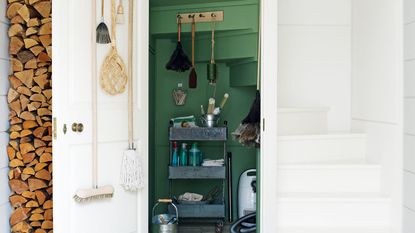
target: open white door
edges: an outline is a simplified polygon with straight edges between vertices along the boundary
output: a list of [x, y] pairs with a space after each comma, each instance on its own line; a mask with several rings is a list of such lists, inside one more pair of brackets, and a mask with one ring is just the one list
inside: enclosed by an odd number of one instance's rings
[[[145, 182], [145, 188], [137, 193], [129, 193], [124, 191], [119, 184], [119, 177], [122, 154], [127, 147], [127, 93], [114, 97], [108, 96], [99, 90], [98, 105], [98, 185], [113, 185], [115, 189], [114, 197], [110, 199], [100, 200], [79, 204], [74, 201], [73, 196], [78, 188], [92, 188], [91, 178], [92, 174], [91, 163], [91, 42], [91, 23], [92, 1], [79, 0], [53, 1], [53, 106], [54, 124], [56, 135], [53, 146], [54, 194], [54, 232], [63, 233], [115, 233], [148, 232], [148, 182]], [[135, 1], [136, 12], [135, 29], [136, 34], [134, 67], [135, 111], [135, 132], [137, 148], [143, 159], [144, 175], [148, 180], [148, 123], [148, 0]], [[123, 58], [127, 62], [127, 43], [122, 42], [127, 34], [127, 24], [118, 27], [119, 32], [124, 30], [125, 33], [118, 33], [119, 50]], [[98, 45], [98, 68], [102, 63], [103, 58], [108, 51], [108, 45]], [[73, 132], [71, 128], [73, 123], [81, 123], [85, 126], [83, 132]], [[106, 15], [110, 17], [110, 1], [106, 0]]]

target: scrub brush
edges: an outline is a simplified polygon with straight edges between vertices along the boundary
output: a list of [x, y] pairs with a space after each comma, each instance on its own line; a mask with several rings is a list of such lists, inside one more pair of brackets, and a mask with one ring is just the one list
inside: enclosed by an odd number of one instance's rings
[[116, 23], [119, 24], [124, 24], [125, 20], [124, 13], [124, 8], [122, 2], [122, 0], [119, 0], [119, 3], [117, 9]]

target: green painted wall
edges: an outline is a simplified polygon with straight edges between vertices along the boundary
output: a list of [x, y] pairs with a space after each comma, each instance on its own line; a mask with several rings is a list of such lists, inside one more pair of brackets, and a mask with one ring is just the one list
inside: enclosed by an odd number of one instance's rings
[[[150, 129], [150, 173], [151, 177], [150, 182], [150, 208], [156, 199], [168, 196], [169, 190], [168, 171], [169, 157], [167, 131], [170, 118], [178, 116], [193, 115], [200, 117], [200, 104], [207, 105], [207, 101], [213, 91], [206, 80], [206, 64], [210, 57], [210, 41], [209, 36], [210, 24], [196, 25], [200, 31], [195, 35], [198, 39], [196, 43], [196, 69], [198, 76], [198, 89], [187, 89], [189, 72], [179, 73], [168, 71], [164, 67], [176, 45], [176, 34], [177, 26], [174, 22], [176, 13], [192, 10], [197, 11], [203, 11], [207, 9], [204, 5], [188, 5], [165, 9], [159, 8], [151, 10], [151, 31], [153, 52], [150, 56], [150, 99]], [[240, 1], [245, 5], [236, 5], [236, 1], [232, 1], [232, 7], [224, 3], [209, 4], [209, 9], [225, 9], [225, 26], [218, 24], [218, 37], [216, 41], [217, 48], [216, 53], [219, 78], [217, 84], [216, 96], [219, 101], [225, 92], [230, 93], [230, 98], [220, 118], [229, 122], [229, 131], [232, 132], [246, 115], [255, 96], [256, 67], [250, 64], [256, 61], [257, 48], [256, 44], [257, 38], [257, 21], [243, 26], [239, 22], [234, 29], [232, 22], [236, 22], [237, 16], [243, 22], [247, 18], [242, 16], [247, 12], [252, 12], [252, 21], [257, 17], [257, 6], [250, 1]], [[228, 149], [233, 155], [233, 195], [234, 216], [237, 216], [237, 194], [238, 182], [240, 174], [247, 169], [256, 167], [256, 150], [243, 147], [229, 138]], [[177, 195], [187, 191], [205, 193], [215, 185], [222, 183], [215, 181], [176, 181], [173, 192]], [[175, 105], [171, 95], [172, 89], [176, 87], [180, 81], [188, 91], [186, 106], [179, 107]], [[217, 158], [222, 156], [220, 143], [201, 143], [201, 147], [205, 157], [212, 158]], [[186, 51], [190, 57], [190, 47], [189, 33], [183, 33], [182, 40]], [[251, 66], [244, 68], [249, 76], [245, 77], [232, 68], [246, 63]], [[239, 13], [234, 9], [242, 9]], [[239, 74], [231, 77], [231, 73]], [[225, 4], [224, 8], [220, 4]]]

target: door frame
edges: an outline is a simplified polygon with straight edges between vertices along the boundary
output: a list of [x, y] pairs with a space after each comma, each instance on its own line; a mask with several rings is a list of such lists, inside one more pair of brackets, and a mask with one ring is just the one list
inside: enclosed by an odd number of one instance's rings
[[[260, 192], [259, 210], [261, 232], [273, 232], [275, 228], [276, 189], [277, 165], [277, 157], [275, 147], [277, 140], [277, 76], [278, 32], [278, 2], [274, 0], [262, 0], [261, 6], [262, 10], [262, 21], [261, 74], [261, 115], [262, 119], [260, 169]], [[142, 115], [142, 120], [148, 121], [148, 112], [149, 58], [148, 50], [149, 40], [149, 0], [137, 0], [135, 6], [135, 39], [134, 43], [136, 67], [134, 71], [137, 78], [136, 86], [137, 90], [136, 99], [139, 111]], [[140, 128], [138, 138], [140, 138], [143, 158], [144, 175], [147, 179], [144, 189], [137, 194], [137, 229], [143, 233], [148, 231], [149, 216], [148, 171], [149, 158], [148, 151], [148, 124], [145, 129]], [[59, 47], [60, 51], [64, 51], [69, 40], [63, 36], [65, 27], [59, 26], [59, 22], [67, 22], [61, 17], [66, 17], [65, 10], [67, 6], [66, 1], [58, 1], [53, 3], [54, 21], [53, 32], [53, 46]], [[65, 53], [54, 53], [53, 73], [55, 78], [64, 77], [67, 70], [65, 62]], [[64, 229], [67, 225], [67, 219], [63, 219], [56, 213], [54, 220], [56, 229]], [[56, 198], [55, 210], [65, 210], [67, 201]], [[54, 85], [54, 96], [66, 87], [61, 87]], [[64, 155], [64, 150], [60, 154], [61, 149], [54, 147], [55, 156]], [[60, 158], [58, 163], [54, 163], [54, 167], [65, 167]], [[60, 184], [56, 178], [54, 188], [58, 188], [65, 184]], [[65, 107], [54, 102], [54, 109]], [[59, 116], [60, 121], [64, 120], [66, 116]], [[54, 97], [54, 100], [61, 99]], [[141, 99], [146, 101], [137, 101]]]
[[275, 232], [275, 225], [276, 227], [275, 217], [277, 202], [277, 185], [276, 181], [277, 175], [277, 160], [278, 156], [276, 148], [278, 140], [277, 135], [277, 85], [278, 63], [278, 1], [274, 0], [262, 0], [261, 5], [261, 18], [262, 22], [261, 29], [262, 34], [261, 39], [261, 120], [261, 145], [259, 171], [260, 178], [259, 219], [260, 232]]

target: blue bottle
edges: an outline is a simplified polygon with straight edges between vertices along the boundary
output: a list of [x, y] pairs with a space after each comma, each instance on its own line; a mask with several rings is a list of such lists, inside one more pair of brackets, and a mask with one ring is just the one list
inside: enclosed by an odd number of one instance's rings
[[177, 142], [173, 142], [172, 157], [171, 166], [176, 167], [180, 166], [179, 165], [179, 158], [178, 153]]
[[179, 166], [188, 166], [188, 160], [187, 145], [186, 143], [182, 143], [182, 145], [180, 157]]
[[191, 149], [189, 150], [190, 166], [200, 166], [201, 161], [201, 151], [198, 149], [196, 141], [194, 144], [193, 142]]

